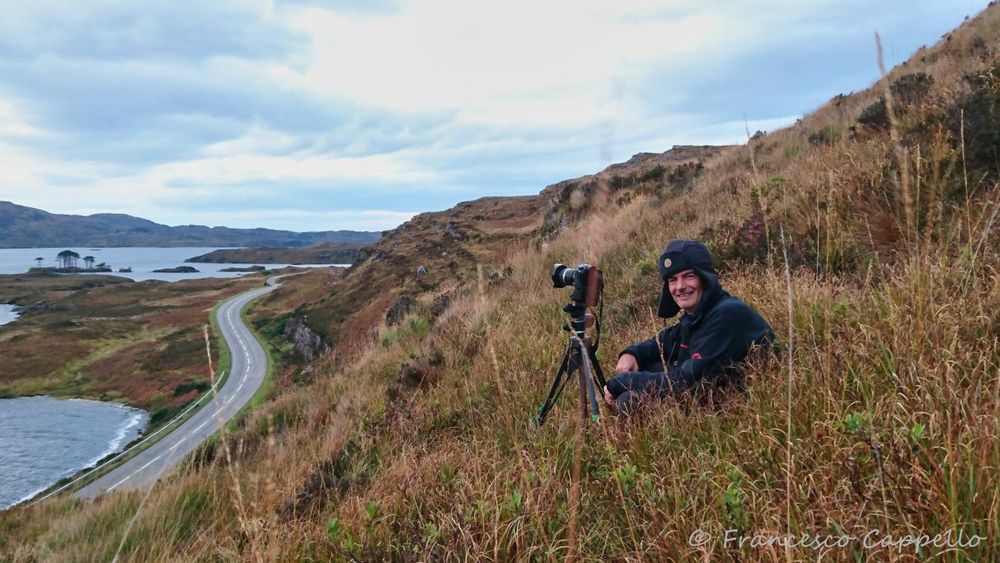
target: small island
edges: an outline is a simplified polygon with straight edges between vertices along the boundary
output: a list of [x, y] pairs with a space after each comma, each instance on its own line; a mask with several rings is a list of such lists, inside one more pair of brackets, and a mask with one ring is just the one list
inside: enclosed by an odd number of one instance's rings
[[245, 267], [231, 267], [225, 268], [218, 270], [221, 272], [260, 272], [265, 271], [266, 267], [258, 265], [253, 266]]
[[95, 264], [95, 259], [92, 255], [83, 257], [84, 267], [79, 267], [78, 262], [81, 258], [79, 254], [71, 250], [63, 250], [57, 254], [56, 259], [57, 267], [42, 267], [41, 265], [44, 258], [40, 257], [35, 258], [36, 266], [29, 268], [28, 274], [53, 273], [64, 274], [87, 273], [108, 273], [113, 271], [110, 265], [103, 262]]
[[221, 263], [256, 264], [351, 264], [357, 260], [362, 245], [341, 243], [328, 243], [314, 246], [297, 248], [248, 248], [222, 249], [184, 260], [189, 263]]
[[28, 273], [31, 274], [51, 273], [66, 274], [89, 273], [109, 273], [114, 271], [111, 268], [107, 266], [98, 265], [91, 268], [69, 267], [35, 267], [29, 268]]
[[153, 270], [153, 273], [199, 273], [199, 270], [193, 267], [189, 266], [180, 266], [178, 267], [170, 268], [166, 268]]

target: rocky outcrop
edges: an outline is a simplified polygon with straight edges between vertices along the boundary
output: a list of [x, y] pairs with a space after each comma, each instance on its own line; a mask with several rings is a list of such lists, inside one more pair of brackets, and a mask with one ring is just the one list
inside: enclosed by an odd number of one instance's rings
[[244, 267], [231, 267], [225, 268], [218, 270], [221, 272], [262, 272], [266, 270], [265, 266], [255, 265], [254, 266]]
[[361, 248], [359, 244], [329, 243], [320, 245], [301, 248], [247, 248], [221, 249], [185, 260], [190, 263], [231, 263], [254, 264], [351, 264], [357, 260]]
[[320, 335], [315, 332], [307, 326], [304, 319], [300, 317], [292, 317], [287, 322], [285, 326], [284, 335], [293, 345], [295, 351], [306, 360], [310, 361], [326, 353], [329, 348]]
[[173, 268], [165, 268], [161, 269], [153, 270], [154, 273], [197, 273], [200, 271], [195, 268], [190, 266], [180, 266]]
[[390, 307], [386, 314], [386, 323], [390, 326], [398, 325], [410, 311], [415, 303], [415, 301], [411, 297], [404, 295], [398, 296]]

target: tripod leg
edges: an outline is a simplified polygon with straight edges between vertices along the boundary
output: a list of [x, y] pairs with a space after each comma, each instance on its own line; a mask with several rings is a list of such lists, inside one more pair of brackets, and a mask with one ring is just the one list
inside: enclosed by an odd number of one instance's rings
[[[583, 397], [585, 391], [586, 401], [583, 402], [582, 407], [584, 420], [587, 418], [587, 402], [589, 402], [590, 413], [593, 420], [597, 420], [600, 414], [599, 405], [597, 398], [598, 391], [595, 386], [594, 375], [590, 363], [588, 359], [584, 359], [581, 363], [581, 377], [580, 381], [581, 387], [581, 394]], [[585, 357], [585, 354], [580, 355]]]
[[541, 426], [561, 393], [566, 381], [564, 377], [570, 369], [570, 364], [572, 353], [572, 345], [569, 345], [565, 352], [560, 366], [552, 382], [547, 398], [536, 414], [534, 421], [537, 426]]
[[592, 367], [592, 371], [594, 375], [594, 379], [600, 389], [603, 389], [607, 384], [604, 374], [596, 355], [595, 351], [589, 348], [589, 355], [590, 363]]
[[580, 343], [581, 348], [578, 352], [580, 355], [581, 373], [584, 377], [581, 381], [581, 386], [586, 386], [591, 412], [592, 419], [597, 420], [600, 414], [598, 396], [603, 395], [604, 379], [599, 365], [592, 361], [595, 357], [595, 355], [584, 342]]

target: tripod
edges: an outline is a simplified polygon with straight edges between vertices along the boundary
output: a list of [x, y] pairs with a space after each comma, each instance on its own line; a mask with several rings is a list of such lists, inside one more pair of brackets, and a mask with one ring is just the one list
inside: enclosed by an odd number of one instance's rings
[[563, 330], [571, 333], [568, 345], [545, 402], [539, 409], [535, 419], [536, 426], [541, 426], [561, 394], [567, 382], [574, 372], [579, 372], [581, 417], [587, 419], [588, 403], [592, 421], [599, 418], [599, 397], [606, 383], [604, 376], [596, 355], [596, 343], [592, 348], [590, 339], [585, 333], [588, 321], [593, 321], [593, 316], [588, 319], [585, 303], [574, 301], [563, 306], [563, 310], [571, 316], [571, 321], [563, 326]]

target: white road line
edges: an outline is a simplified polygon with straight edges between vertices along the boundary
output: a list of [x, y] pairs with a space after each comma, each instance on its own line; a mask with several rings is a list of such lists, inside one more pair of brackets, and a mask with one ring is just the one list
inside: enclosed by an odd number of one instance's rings
[[163, 456], [162, 455], [151, 460], [144, 465], [132, 474], [133, 475], [134, 475], [142, 471], [149, 466], [161, 458]]
[[192, 431], [193, 432], [197, 432], [203, 428], [208, 422], [208, 420], [206, 420]]
[[132, 475], [129, 475], [116, 483], [107, 489], [108, 493], [109, 492], [113, 490], [126, 481], [131, 478]]

